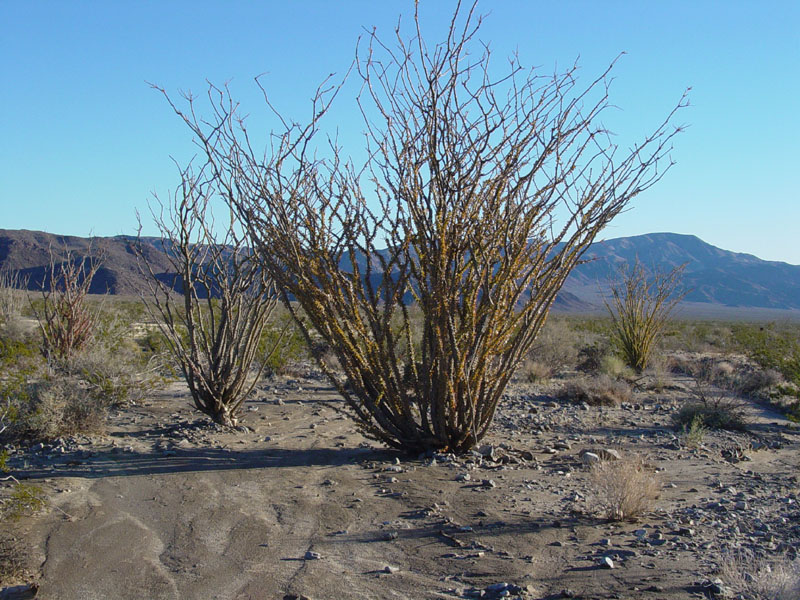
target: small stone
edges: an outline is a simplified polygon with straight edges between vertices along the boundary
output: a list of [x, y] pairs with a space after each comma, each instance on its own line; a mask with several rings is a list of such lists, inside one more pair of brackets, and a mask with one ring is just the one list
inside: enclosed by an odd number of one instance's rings
[[461, 473], [456, 477], [456, 481], [461, 482], [466, 482], [471, 480], [471, 475], [468, 473]]
[[487, 488], [492, 488], [496, 487], [496, 483], [491, 479], [484, 479], [486, 480], [482, 480], [481, 485], [482, 487]]
[[399, 570], [399, 568], [394, 566], [389, 565], [385, 565], [383, 569], [383, 572], [389, 574], [397, 573]]
[[609, 569], [614, 569], [615, 566], [613, 561], [610, 557], [606, 556], [601, 558], [599, 562], [599, 566], [602, 568]]
[[311, 551], [307, 551], [304, 556], [305, 560], [318, 560], [322, 558], [321, 554], [317, 552]]
[[600, 462], [600, 458], [597, 454], [590, 452], [586, 452], [582, 455], [581, 459], [584, 465], [589, 466], [596, 464]]

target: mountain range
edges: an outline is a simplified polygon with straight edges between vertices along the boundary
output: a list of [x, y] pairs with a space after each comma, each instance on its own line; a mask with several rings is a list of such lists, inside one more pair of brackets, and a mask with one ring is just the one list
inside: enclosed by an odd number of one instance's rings
[[[670, 233], [654, 233], [595, 242], [584, 255], [585, 261], [574, 269], [559, 296], [554, 309], [563, 312], [591, 312], [602, 309], [604, 296], [608, 290], [608, 283], [623, 263], [632, 264], [637, 258], [647, 269], [665, 272], [685, 263], [682, 284], [687, 293], [682, 304], [684, 312], [714, 316], [735, 316], [760, 315], [766, 318], [785, 316], [800, 316], [800, 266], [779, 262], [762, 260], [752, 255], [727, 251], [708, 244], [695, 236]], [[91, 292], [130, 295], [138, 294], [147, 287], [139, 271], [134, 247], [137, 239], [130, 235], [91, 239], [33, 231], [0, 229], [0, 270], [7, 269], [18, 273], [27, 280], [29, 289], [38, 290], [47, 279], [51, 248], [60, 261], [67, 250], [78, 256], [86, 254], [91, 244], [105, 248], [105, 259], [92, 284]], [[142, 238], [142, 247], [155, 272], [167, 277], [171, 276], [169, 263], [163, 251], [160, 238]]]

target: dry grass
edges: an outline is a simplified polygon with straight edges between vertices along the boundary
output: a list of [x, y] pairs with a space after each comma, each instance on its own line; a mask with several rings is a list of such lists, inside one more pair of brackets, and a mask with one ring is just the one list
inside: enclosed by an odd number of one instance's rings
[[592, 468], [591, 481], [595, 503], [601, 514], [606, 518], [613, 521], [634, 520], [651, 510], [660, 493], [660, 483], [642, 459], [638, 457], [624, 457], [620, 460], [599, 462]]
[[20, 583], [25, 580], [27, 573], [25, 566], [27, 560], [27, 556], [23, 545], [7, 531], [4, 530], [0, 532], [0, 588]]
[[615, 406], [631, 400], [632, 392], [631, 387], [623, 381], [616, 381], [606, 375], [602, 375], [595, 377], [584, 377], [573, 380], [565, 384], [557, 394], [558, 398], [580, 404], [584, 402], [593, 406]]
[[771, 560], [756, 557], [749, 552], [745, 552], [728, 558], [722, 565], [720, 570], [724, 582], [735, 593], [748, 600], [797, 600], [800, 596], [800, 560], [791, 560], [784, 555]]

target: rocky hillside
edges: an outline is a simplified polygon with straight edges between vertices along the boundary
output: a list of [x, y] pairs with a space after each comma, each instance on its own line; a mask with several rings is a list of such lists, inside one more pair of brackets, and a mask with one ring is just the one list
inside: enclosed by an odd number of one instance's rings
[[[800, 266], [761, 260], [754, 256], [723, 250], [706, 243], [694, 236], [669, 233], [655, 233], [640, 236], [612, 239], [594, 244], [586, 255], [589, 260], [575, 269], [559, 297], [555, 309], [567, 312], [583, 312], [602, 306], [602, 294], [607, 288], [608, 280], [622, 263], [631, 263], [638, 258], [647, 268], [665, 271], [686, 263], [683, 284], [689, 291], [685, 301], [705, 308], [726, 307], [791, 310], [800, 310]], [[29, 289], [39, 289], [46, 277], [51, 247], [58, 260], [63, 260], [67, 250], [81, 256], [88, 251], [90, 239], [23, 230], [0, 230], [0, 269], [9, 268], [27, 278]], [[106, 259], [92, 286], [92, 293], [138, 294], [145, 284], [138, 268], [134, 247], [137, 238], [130, 236], [91, 239], [93, 246], [104, 248]], [[166, 278], [173, 275], [158, 238], [143, 238], [143, 249], [156, 272]]]

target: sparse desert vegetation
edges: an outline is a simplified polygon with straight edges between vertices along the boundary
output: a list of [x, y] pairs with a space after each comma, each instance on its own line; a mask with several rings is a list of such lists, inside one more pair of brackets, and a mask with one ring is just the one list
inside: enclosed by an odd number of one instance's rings
[[[188, 92], [179, 98], [153, 85], [190, 132], [197, 156], [178, 166], [175, 192], [152, 200], [156, 237], [119, 235], [106, 245], [49, 247], [47, 265], [0, 271], [0, 598], [281, 598], [289, 600], [389, 598], [580, 599], [797, 598], [800, 576], [800, 324], [679, 319], [683, 271], [674, 235], [667, 233], [672, 270], [645, 267], [628, 247], [618, 281], [596, 291], [594, 305], [564, 289], [573, 271], [594, 261], [589, 252], [601, 232], [672, 167], [671, 148], [685, 96], [639, 140], [617, 144], [607, 127], [613, 66], [581, 84], [577, 65], [549, 74], [523, 67], [516, 54], [497, 72], [475, 5], [458, 4], [442, 43], [426, 45], [417, 11], [409, 37], [398, 23], [393, 40], [366, 29], [347, 76], [332, 75], [315, 91], [306, 120], [285, 114], [257, 78], [274, 129], [254, 127], [228, 85], [208, 84], [206, 102]], [[366, 144], [351, 157], [326, 128], [351, 77]], [[108, 292], [145, 281], [142, 297], [118, 297]], [[717, 265], [721, 256], [693, 238], [687, 242]], [[695, 282], [720, 276], [716, 268], [692, 272]], [[589, 270], [571, 283], [586, 290]], [[47, 234], [27, 232], [19, 240], [42, 240]], [[781, 290], [762, 306], [767, 310], [788, 291]], [[119, 267], [104, 269], [112, 252]], [[705, 285], [701, 299], [719, 293]], [[736, 259], [753, 269], [755, 258]]]
[[[81, 534], [90, 547], [120, 536], [166, 540], [163, 518], [179, 536], [157, 552], [199, 565], [189, 574], [161, 563], [150, 540], [133, 555], [110, 552], [94, 556], [98, 574], [130, 565], [153, 597], [168, 597], [164, 581], [190, 595], [222, 588], [240, 564], [195, 536], [224, 533], [248, 561], [258, 560], [259, 545], [245, 542], [253, 536], [276, 556], [306, 563], [302, 576], [278, 563], [260, 563], [274, 584], [255, 577], [240, 583], [299, 597], [385, 597], [389, 590], [413, 597], [501, 597], [500, 583], [512, 598], [548, 598], [568, 593], [598, 599], [639, 586], [662, 598], [686, 598], [719, 590], [746, 598], [791, 597], [797, 569], [800, 433], [791, 420], [792, 406], [775, 403], [775, 393], [790, 382], [766, 371], [744, 344], [744, 331], [779, 328], [786, 336], [800, 326], [671, 321], [671, 334], [652, 353], [659, 373], [620, 369], [608, 318], [554, 315], [535, 355], [548, 365], [546, 377], [531, 378], [524, 363], [512, 381], [484, 442], [469, 453], [427, 452], [411, 457], [371, 444], [341, 411], [345, 403], [311, 360], [300, 332], [286, 332], [286, 315], [278, 310], [263, 344], [281, 347], [267, 376], [241, 404], [239, 428], [222, 428], [197, 413], [181, 375], [152, 365], [164, 346], [150, 314], [127, 298], [87, 298], [100, 317], [93, 341], [73, 358], [74, 370], [55, 373], [43, 356], [35, 325], [17, 312], [24, 327], [1, 328], [4, 468], [13, 478], [2, 482], [3, 538], [0, 542], [2, 585], [24, 586], [33, 581], [68, 598], [88, 579], [75, 580], [68, 546]], [[108, 354], [127, 367], [136, 394], [125, 396], [96, 384], [85, 373], [106, 371], [95, 363]], [[211, 525], [206, 502], [194, 490], [212, 486], [243, 514]], [[114, 578], [89, 576], [93, 589], [111, 593]], [[49, 535], [48, 562], [40, 568], [41, 541]], [[586, 355], [599, 351], [593, 369], [587, 368]], [[693, 339], [681, 349], [676, 339]], [[593, 570], [591, 584], [581, 569]]]

